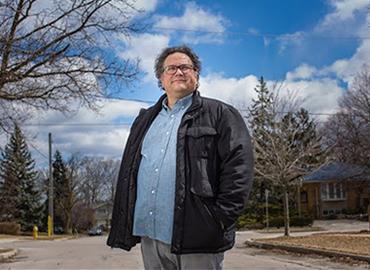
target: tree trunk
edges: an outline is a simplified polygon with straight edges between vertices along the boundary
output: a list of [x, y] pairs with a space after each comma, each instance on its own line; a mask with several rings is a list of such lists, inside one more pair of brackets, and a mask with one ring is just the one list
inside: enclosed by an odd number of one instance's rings
[[284, 205], [284, 219], [285, 231], [284, 235], [286, 236], [290, 236], [290, 230], [289, 225], [290, 221], [289, 216], [289, 203], [288, 194], [287, 190], [284, 190], [284, 197], [283, 201]]
[[297, 187], [297, 202], [298, 216], [300, 217], [302, 216], [301, 205], [301, 188], [299, 184]]
[[70, 211], [66, 210], [68, 211], [65, 211], [64, 219], [65, 217], [64, 224], [64, 233], [68, 234], [72, 234], [72, 217]]

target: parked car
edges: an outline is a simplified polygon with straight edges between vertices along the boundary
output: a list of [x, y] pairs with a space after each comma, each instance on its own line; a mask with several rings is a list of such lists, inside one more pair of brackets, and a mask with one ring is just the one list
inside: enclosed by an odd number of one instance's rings
[[59, 226], [54, 226], [54, 233], [57, 234], [63, 234], [64, 232], [64, 231], [63, 227]]
[[93, 236], [102, 235], [102, 230], [100, 226], [96, 226], [98, 227], [92, 227], [89, 231], [88, 229], [88, 234], [89, 236]]

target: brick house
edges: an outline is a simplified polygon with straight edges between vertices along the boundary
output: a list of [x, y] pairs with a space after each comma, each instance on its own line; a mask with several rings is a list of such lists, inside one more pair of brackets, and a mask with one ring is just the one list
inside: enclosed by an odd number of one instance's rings
[[96, 226], [102, 226], [105, 228], [110, 228], [111, 217], [112, 213], [113, 204], [110, 202], [105, 202], [103, 203], [97, 204], [95, 208], [94, 206], [95, 225]]
[[322, 167], [303, 178], [300, 193], [300, 199], [302, 212], [314, 217], [315, 218], [324, 218], [331, 215], [350, 213], [366, 212], [368, 205], [370, 205], [370, 170], [361, 166], [337, 162], [333, 162]]

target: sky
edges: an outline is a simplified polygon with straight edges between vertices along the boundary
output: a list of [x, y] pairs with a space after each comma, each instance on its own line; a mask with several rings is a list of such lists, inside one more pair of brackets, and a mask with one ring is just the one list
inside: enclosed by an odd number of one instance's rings
[[[350, 87], [354, 77], [362, 68], [370, 62], [370, 0], [247, 0], [197, 1], [139, 0], [134, 4], [143, 11], [133, 19], [147, 26], [145, 30], [130, 37], [117, 36], [112, 51], [118, 59], [140, 59], [141, 79], [131, 87], [115, 89], [117, 99], [101, 100], [99, 114], [84, 108], [72, 117], [66, 117], [59, 113], [50, 111], [41, 113], [23, 124], [22, 128], [27, 135], [30, 149], [39, 167], [47, 164], [48, 148], [47, 133], [52, 132], [54, 150], [59, 149], [65, 157], [78, 151], [81, 155], [98, 156], [117, 159], [121, 157], [128, 136], [131, 123], [141, 108], [145, 108], [153, 104], [164, 92], [158, 88], [153, 69], [155, 57], [166, 47], [185, 44], [193, 48], [203, 62], [199, 90], [201, 95], [215, 98], [237, 106], [247, 108], [256, 96], [254, 90], [259, 78], [263, 76], [271, 89], [276, 84], [280, 85], [281, 95], [294, 94], [303, 101], [302, 105], [313, 115], [334, 113], [337, 109], [337, 99]], [[7, 138], [2, 134], [0, 145], [4, 145]]]

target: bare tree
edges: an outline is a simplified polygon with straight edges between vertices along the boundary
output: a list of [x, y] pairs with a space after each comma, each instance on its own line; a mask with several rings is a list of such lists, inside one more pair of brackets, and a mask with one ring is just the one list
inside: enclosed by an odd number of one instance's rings
[[[267, 188], [273, 189], [276, 194], [282, 197], [284, 210], [285, 235], [289, 236], [289, 193], [296, 190], [299, 178], [307, 173], [321, 162], [319, 158], [323, 152], [321, 148], [320, 138], [316, 133], [316, 125], [305, 109], [297, 109], [301, 101], [292, 93], [284, 98], [280, 95], [269, 91], [263, 78], [261, 78], [255, 90], [257, 93], [257, 99], [252, 101], [252, 105], [250, 109], [250, 122], [255, 158], [255, 174], [257, 180], [252, 191], [252, 195], [257, 194], [259, 199], [263, 198], [263, 193]], [[280, 90], [275, 86], [273, 90]]]
[[369, 70], [367, 66], [363, 66], [362, 70], [358, 73], [353, 82], [350, 89], [344, 93], [340, 100], [339, 104], [341, 111], [350, 114], [359, 118], [365, 123], [370, 124], [370, 74]]
[[79, 201], [78, 194], [78, 189], [81, 177], [80, 176], [80, 170], [82, 159], [80, 155], [76, 153], [73, 153], [66, 163], [66, 178], [65, 185], [63, 188], [64, 193], [63, 200], [59, 200], [59, 207], [62, 209], [64, 221], [64, 228], [66, 233], [72, 233], [73, 215], [73, 210], [75, 206]]
[[87, 205], [92, 206], [96, 206], [97, 203], [105, 201], [112, 202], [114, 197], [116, 178], [117, 178], [119, 162], [109, 159], [105, 159], [98, 157], [84, 157], [81, 168], [81, 175], [82, 179], [80, 189], [81, 198]]
[[103, 188], [104, 200], [113, 204], [115, 194], [116, 186], [117, 179], [118, 177], [120, 162], [119, 160], [108, 159], [103, 161], [103, 172], [105, 175], [102, 180], [103, 180]]
[[339, 112], [329, 118], [325, 124], [322, 132], [325, 144], [333, 146], [332, 156], [338, 161], [367, 166], [370, 167], [370, 93], [370, 73], [367, 67], [365, 65], [362, 71], [356, 76], [350, 88], [344, 93], [339, 102]]
[[[284, 209], [285, 236], [289, 236], [290, 232], [289, 223], [289, 192], [293, 191], [299, 183], [299, 178], [310, 172], [316, 166], [321, 163], [318, 158], [324, 154], [320, 143], [320, 138], [315, 133], [315, 126], [308, 127], [303, 124], [304, 122], [297, 121], [296, 117], [292, 114], [288, 114], [280, 121], [275, 121], [268, 131], [264, 129], [264, 137], [263, 141], [257, 137], [253, 138], [254, 145], [256, 150], [256, 154], [263, 163], [256, 163], [255, 167], [256, 173], [267, 179], [282, 196]], [[309, 124], [313, 124], [312, 120]]]
[[333, 159], [338, 161], [360, 166], [364, 168], [356, 180], [351, 179], [347, 179], [347, 187], [358, 194], [358, 199], [356, 202], [357, 208], [360, 209], [361, 199], [360, 195], [367, 184], [366, 178], [369, 172], [365, 168], [370, 168], [370, 73], [368, 67], [364, 66], [362, 70], [358, 73], [350, 87], [339, 100], [339, 111], [328, 119], [324, 125], [322, 132], [325, 144], [332, 146], [331, 154]]
[[0, 6], [0, 127], [6, 128], [7, 121], [22, 116], [19, 111], [26, 108], [51, 109], [66, 112], [73, 111], [72, 104], [77, 108], [84, 105], [96, 110], [96, 100], [105, 95], [107, 86], [113, 81], [117, 82], [130, 83], [136, 79], [138, 74], [137, 63], [132, 63], [128, 61], [119, 61], [111, 49], [118, 35], [129, 37], [133, 32], [138, 31], [138, 27], [134, 24], [132, 18], [138, 12], [133, 5], [133, 0], [67, 0], [63, 1], [53, 0], [2, 0]]

